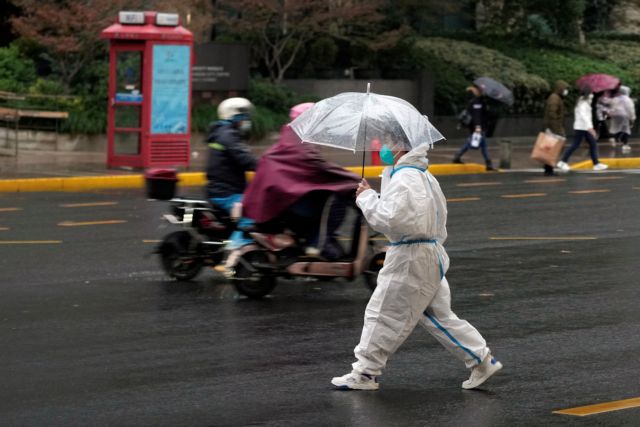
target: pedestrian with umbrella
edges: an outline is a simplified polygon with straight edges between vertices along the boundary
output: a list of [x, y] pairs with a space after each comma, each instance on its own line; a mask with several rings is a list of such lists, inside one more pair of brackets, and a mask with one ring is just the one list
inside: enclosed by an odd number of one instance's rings
[[[451, 311], [449, 286], [445, 275], [449, 266], [449, 258], [443, 246], [447, 236], [446, 226], [447, 210], [445, 197], [437, 181], [428, 170], [427, 152], [442, 136], [420, 113], [408, 103], [397, 98], [368, 93], [364, 94], [343, 94], [318, 103], [290, 125], [303, 141], [345, 148], [341, 141], [355, 141], [355, 147], [363, 148], [373, 135], [384, 143], [380, 153], [382, 161], [389, 165], [383, 173], [380, 195], [370, 187], [366, 180], [362, 180], [356, 193], [356, 202], [371, 227], [389, 238], [389, 248], [374, 291], [366, 308], [361, 339], [354, 351], [356, 360], [350, 373], [332, 379], [332, 384], [340, 389], [359, 390], [378, 390], [377, 378], [385, 367], [388, 359], [399, 347], [419, 323], [443, 345], [471, 369], [471, 377], [461, 384], [464, 389], [476, 388], [503, 366], [493, 358], [484, 339], [476, 329]], [[325, 123], [326, 116], [334, 116], [338, 122], [334, 124]]]
[[610, 94], [617, 91], [621, 84], [620, 78], [602, 73], [590, 73], [582, 76], [576, 81], [576, 86], [580, 91], [589, 90], [593, 93], [592, 104], [592, 115], [595, 120], [594, 127], [596, 134], [595, 139], [598, 140], [602, 137], [607, 137], [609, 131], [607, 127], [606, 121], [609, 115], [609, 110], [611, 106], [611, 101]]
[[557, 165], [559, 169], [566, 172], [570, 170], [568, 162], [570, 157], [573, 153], [580, 145], [585, 138], [589, 145], [591, 158], [593, 163], [593, 170], [598, 171], [608, 169], [607, 165], [599, 162], [597, 150], [596, 132], [593, 126], [592, 109], [592, 103], [593, 95], [590, 87], [584, 87], [574, 109], [574, 140], [572, 144], [564, 153]]
[[465, 116], [469, 118], [467, 124], [469, 131], [469, 135], [464, 144], [456, 155], [454, 156], [453, 163], [463, 163], [461, 158], [468, 149], [480, 149], [485, 161], [487, 171], [491, 171], [495, 170], [492, 165], [487, 148], [487, 137], [491, 134], [490, 129], [488, 105], [485, 99], [485, 96], [509, 105], [513, 105], [513, 95], [511, 91], [499, 82], [488, 77], [481, 77], [474, 80], [473, 85], [465, 89], [472, 94], [472, 98], [467, 105]]

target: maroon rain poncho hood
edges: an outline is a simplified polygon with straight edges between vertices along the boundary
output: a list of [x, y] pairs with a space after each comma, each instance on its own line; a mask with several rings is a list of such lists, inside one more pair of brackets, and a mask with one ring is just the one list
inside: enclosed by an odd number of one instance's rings
[[243, 198], [243, 215], [252, 219], [257, 223], [263, 223], [275, 218], [306, 194], [312, 191], [323, 190], [339, 193], [345, 196], [355, 196], [355, 191], [360, 180], [358, 176], [335, 164], [325, 161], [311, 144], [303, 143], [289, 126], [285, 125], [281, 130], [279, 141], [262, 156], [258, 164], [255, 176], [245, 191]]

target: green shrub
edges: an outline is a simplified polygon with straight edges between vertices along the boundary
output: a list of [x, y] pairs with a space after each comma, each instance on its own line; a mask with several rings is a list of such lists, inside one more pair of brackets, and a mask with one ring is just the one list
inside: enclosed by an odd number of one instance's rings
[[259, 140], [264, 138], [269, 133], [278, 131], [282, 125], [288, 122], [288, 115], [281, 112], [277, 112], [261, 106], [257, 106], [254, 114], [252, 118], [252, 125], [251, 138], [254, 140]]
[[23, 93], [36, 79], [36, 72], [34, 62], [30, 59], [22, 57], [18, 49], [14, 44], [9, 46], [0, 48], [0, 90], [5, 91], [16, 92]]
[[611, 61], [598, 58], [588, 54], [575, 51], [541, 48], [525, 47], [508, 50], [508, 54], [517, 58], [526, 65], [529, 71], [538, 74], [552, 84], [557, 80], [564, 80], [570, 84], [570, 93], [567, 99], [567, 104], [572, 105], [575, 101], [578, 94], [575, 88], [575, 81], [584, 74], [593, 73], [604, 73], [613, 75], [618, 77], [633, 90], [638, 90], [638, 84], [637, 71], [631, 71]]
[[309, 59], [312, 64], [317, 67], [331, 67], [334, 63], [339, 49], [335, 42], [332, 38], [325, 36], [321, 36], [312, 41], [308, 48], [309, 50]]
[[444, 111], [449, 113], [453, 103], [458, 111], [465, 106], [461, 102], [464, 96], [464, 88], [476, 78], [482, 76], [491, 77], [501, 82], [511, 89], [514, 93], [515, 102], [510, 111], [517, 113], [526, 113], [539, 111], [543, 108], [545, 97], [549, 90], [549, 84], [543, 78], [530, 72], [522, 63], [499, 52], [470, 42], [435, 37], [419, 39], [415, 45], [415, 59], [426, 66], [430, 66], [434, 72], [436, 88], [436, 111], [439, 115]]
[[258, 105], [272, 110], [278, 112], [285, 113], [293, 105], [294, 99], [294, 93], [286, 87], [270, 83], [264, 80], [252, 80], [250, 86], [248, 97], [254, 105]]
[[[585, 52], [602, 59], [608, 63], [612, 63], [626, 71], [627, 76], [615, 74], [622, 79], [624, 84], [633, 88], [639, 89], [640, 81], [640, 41], [623, 40], [590, 39], [585, 48]], [[611, 73], [621, 72], [612, 68]]]
[[54, 80], [39, 78], [28, 89], [28, 94], [39, 95], [62, 95], [65, 90], [64, 86], [59, 82]]
[[[254, 140], [262, 139], [270, 132], [278, 131], [282, 125], [288, 121], [288, 115], [281, 112], [275, 112], [263, 106], [257, 106], [252, 118], [252, 125], [251, 138]], [[212, 123], [217, 122], [217, 106], [206, 104], [199, 104], [194, 106], [192, 113], [192, 132], [207, 132]]]
[[191, 126], [192, 132], [206, 132], [208, 129], [211, 123], [217, 121], [217, 106], [209, 104], [195, 104], [192, 109]]
[[107, 100], [105, 99], [101, 102], [97, 103], [95, 99], [83, 98], [69, 110], [69, 118], [62, 123], [61, 131], [74, 134], [78, 133], [85, 134], [100, 134], [106, 132], [107, 120]]

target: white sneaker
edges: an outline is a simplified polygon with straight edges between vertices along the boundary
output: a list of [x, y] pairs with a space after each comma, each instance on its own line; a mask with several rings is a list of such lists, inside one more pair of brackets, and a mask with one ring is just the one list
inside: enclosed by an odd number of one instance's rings
[[623, 145], [622, 148], [622, 153], [630, 153], [631, 149], [632, 148], [628, 145]]
[[560, 170], [565, 172], [570, 170], [570, 166], [565, 162], [563, 161], [559, 161], [556, 166]]
[[593, 168], [594, 171], [600, 171], [608, 169], [608, 165], [607, 165], [603, 163], [599, 163], [593, 166]]
[[340, 377], [334, 377], [331, 381], [332, 384], [338, 388], [344, 390], [379, 390], [379, 385], [376, 380], [376, 376], [371, 376], [364, 374], [360, 374], [353, 372]]
[[612, 147], [616, 147], [616, 143], [617, 144], [615, 139], [613, 138], [609, 138], [609, 141]]
[[472, 370], [469, 379], [462, 383], [462, 389], [472, 389], [478, 387], [503, 367], [501, 363], [494, 358], [489, 353], [481, 363], [475, 366]]

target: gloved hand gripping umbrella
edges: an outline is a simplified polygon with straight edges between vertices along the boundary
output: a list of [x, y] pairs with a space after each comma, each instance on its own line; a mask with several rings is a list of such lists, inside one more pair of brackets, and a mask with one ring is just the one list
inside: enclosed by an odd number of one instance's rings
[[431, 148], [435, 142], [444, 138], [428, 119], [407, 101], [395, 97], [370, 93], [368, 84], [366, 93], [350, 92], [344, 93], [319, 101], [311, 108], [303, 113], [289, 125], [301, 139], [303, 143], [313, 143], [353, 151], [363, 151], [362, 176], [364, 177], [365, 152], [374, 150], [371, 144], [373, 140], [385, 141], [390, 140], [395, 144], [404, 143], [407, 151], [426, 143]]

